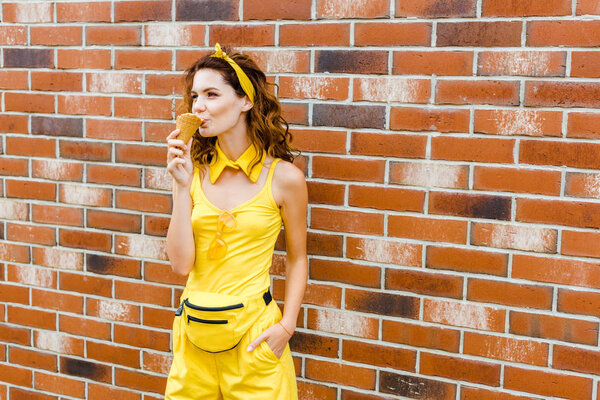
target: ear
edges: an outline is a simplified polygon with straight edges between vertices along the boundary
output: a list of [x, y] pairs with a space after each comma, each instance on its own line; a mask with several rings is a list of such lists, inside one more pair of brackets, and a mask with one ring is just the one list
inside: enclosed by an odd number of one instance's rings
[[253, 108], [253, 104], [249, 99], [247, 95], [243, 97], [242, 111], [246, 112]]

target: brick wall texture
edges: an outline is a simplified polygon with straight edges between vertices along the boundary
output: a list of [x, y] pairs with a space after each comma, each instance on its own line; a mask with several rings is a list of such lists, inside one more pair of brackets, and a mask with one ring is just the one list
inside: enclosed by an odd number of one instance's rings
[[[36, 399], [146, 400], [162, 398], [171, 357], [171, 323], [185, 279], [171, 272], [164, 242], [171, 213], [171, 179], [166, 170], [166, 135], [173, 129], [183, 70], [219, 42], [251, 54], [279, 87], [279, 95], [301, 156], [295, 161], [305, 172], [309, 188], [309, 283], [295, 336], [291, 340], [301, 399], [329, 400], [430, 399], [451, 400], [600, 399], [600, 142], [600, 0], [163, 0], [154, 1], [1, 1], [0, 20], [0, 400]], [[274, 297], [283, 304], [285, 245], [282, 235], [276, 246], [272, 271]]]

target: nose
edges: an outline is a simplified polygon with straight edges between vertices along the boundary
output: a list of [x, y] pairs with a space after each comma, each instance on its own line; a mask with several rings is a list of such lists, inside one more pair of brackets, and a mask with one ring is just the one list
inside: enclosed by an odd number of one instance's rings
[[195, 112], [200, 112], [205, 110], [206, 108], [205, 102], [200, 99], [202, 98], [197, 97], [197, 98], [193, 100], [192, 107], [192, 111]]

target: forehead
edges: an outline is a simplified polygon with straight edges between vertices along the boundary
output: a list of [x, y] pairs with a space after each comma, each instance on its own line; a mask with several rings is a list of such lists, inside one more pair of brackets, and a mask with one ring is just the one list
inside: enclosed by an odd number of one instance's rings
[[219, 89], [225, 89], [229, 86], [226, 82], [223, 77], [218, 71], [211, 69], [201, 69], [196, 72], [193, 79], [192, 91], [201, 91], [206, 88], [211, 87]]

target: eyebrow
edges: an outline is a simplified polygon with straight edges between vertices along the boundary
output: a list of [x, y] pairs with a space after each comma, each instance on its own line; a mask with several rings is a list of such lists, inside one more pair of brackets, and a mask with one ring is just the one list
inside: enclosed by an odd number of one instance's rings
[[[204, 92], [212, 90], [219, 90], [218, 88], [214, 87], [208, 87], [210, 88], [206, 88], [205, 87]], [[192, 89], [191, 92], [194, 93], [198, 93], [197, 91]]]

